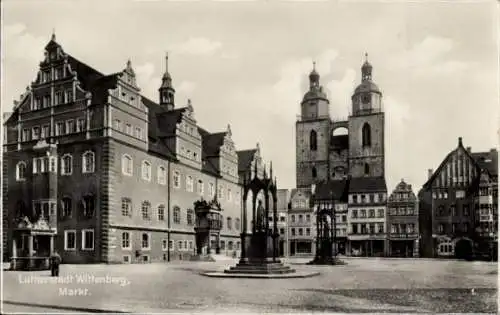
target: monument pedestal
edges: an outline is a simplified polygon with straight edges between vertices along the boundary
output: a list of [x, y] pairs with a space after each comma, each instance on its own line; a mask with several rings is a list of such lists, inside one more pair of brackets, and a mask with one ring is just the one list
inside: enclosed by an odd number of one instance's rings
[[[281, 274], [294, 273], [295, 270], [283, 264], [278, 257], [279, 253], [275, 253], [277, 247], [272, 245], [278, 240], [276, 235], [269, 235], [269, 233], [265, 231], [259, 231], [249, 235], [242, 233], [242, 242], [245, 246], [246, 252], [246, 257], [242, 257], [237, 265], [228, 269], [224, 270], [224, 273], [233, 274]], [[246, 243], [249, 241], [250, 244]]]

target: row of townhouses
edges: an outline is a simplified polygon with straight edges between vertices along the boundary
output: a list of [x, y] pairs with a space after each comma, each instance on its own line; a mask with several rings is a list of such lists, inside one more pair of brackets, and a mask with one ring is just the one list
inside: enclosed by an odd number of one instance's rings
[[320, 83], [320, 76], [314, 67], [309, 76], [310, 86], [300, 105], [301, 111], [296, 123], [296, 189], [282, 190], [280, 196], [288, 198], [286, 202], [281, 202], [281, 211], [284, 215], [282, 225], [283, 254], [290, 256], [315, 254], [316, 226], [316, 215], [321, 207], [329, 207], [335, 214], [335, 235], [338, 253], [346, 255], [374, 256], [431, 257], [467, 257], [472, 252], [478, 255], [495, 256], [498, 232], [498, 154], [495, 148], [487, 152], [471, 152], [471, 148], [464, 149], [460, 137], [458, 147], [449, 153], [436, 171], [429, 170], [429, 179], [416, 196], [410, 184], [402, 180], [389, 195], [387, 189], [385, 175], [385, 122], [381, 92], [372, 77], [373, 68], [367, 59], [361, 68], [361, 82], [354, 90], [348, 118], [342, 119], [330, 116], [330, 102]]

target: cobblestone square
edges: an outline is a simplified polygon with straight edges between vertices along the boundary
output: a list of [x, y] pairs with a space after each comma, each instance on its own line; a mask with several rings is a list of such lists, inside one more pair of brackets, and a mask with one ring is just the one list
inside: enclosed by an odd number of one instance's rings
[[379, 312], [409, 313], [420, 312], [442, 313], [471, 312], [484, 312], [495, 313], [497, 309], [497, 263], [450, 261], [443, 260], [365, 259], [344, 258], [348, 265], [335, 267], [302, 265], [306, 260], [287, 260], [298, 270], [312, 269], [321, 272], [319, 276], [303, 279], [279, 279], [273, 280], [208, 278], [198, 274], [203, 271], [222, 270], [233, 264], [236, 260], [221, 261], [213, 263], [197, 262], [179, 262], [166, 264], [116, 265], [62, 265], [60, 281], [65, 283], [33, 283], [50, 281], [49, 272], [24, 272], [4, 271], [3, 313], [18, 312], [66, 312], [77, 311], [174, 312], [248, 313], [277, 312], [295, 313], [300, 312], [348, 312], [352, 313]]

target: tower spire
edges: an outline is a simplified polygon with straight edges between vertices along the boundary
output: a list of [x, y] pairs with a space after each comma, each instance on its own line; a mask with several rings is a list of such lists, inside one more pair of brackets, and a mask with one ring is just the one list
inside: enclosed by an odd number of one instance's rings
[[174, 107], [174, 98], [175, 90], [173, 87], [172, 82], [172, 78], [169, 72], [168, 65], [168, 52], [166, 52], [165, 55], [165, 72], [162, 78], [162, 82], [160, 88], [159, 87], [160, 101], [160, 105], [166, 105], [167, 110], [172, 110]]
[[362, 66], [361, 68], [362, 74], [362, 81], [370, 81], [372, 78], [372, 70], [373, 68], [371, 64], [369, 63], [368, 58], [368, 54], [369, 53], [365, 52], [365, 61]]
[[168, 73], [168, 50], [165, 54], [165, 61], [166, 59], [165, 68], [165, 73]]

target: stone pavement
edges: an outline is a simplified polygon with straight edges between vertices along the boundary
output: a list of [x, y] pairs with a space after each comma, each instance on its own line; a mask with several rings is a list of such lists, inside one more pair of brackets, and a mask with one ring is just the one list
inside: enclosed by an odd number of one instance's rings
[[[4, 272], [3, 313], [19, 312], [82, 312], [86, 311], [163, 312], [257, 313], [268, 312], [348, 312], [352, 313], [381, 312], [409, 313], [420, 312], [475, 312], [497, 313], [497, 263], [435, 260], [352, 259], [345, 258], [346, 266], [310, 266], [300, 265], [308, 260], [290, 260], [296, 270], [318, 270], [321, 276], [303, 279], [283, 279], [269, 280], [208, 278], [198, 274], [203, 271], [221, 270], [235, 264], [237, 260], [220, 262], [174, 262], [167, 264], [118, 265], [62, 265], [60, 283], [50, 283], [49, 272]], [[55, 306], [59, 308], [52, 311], [47, 311]]]

